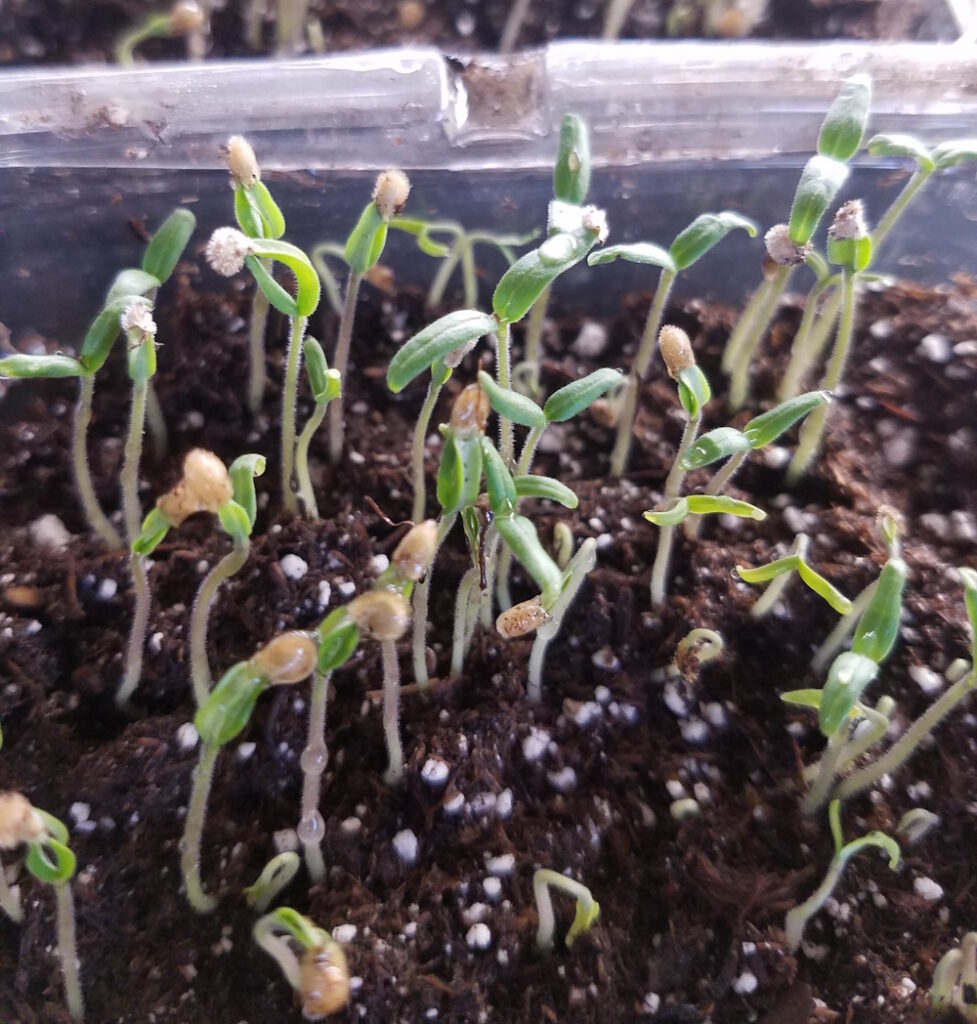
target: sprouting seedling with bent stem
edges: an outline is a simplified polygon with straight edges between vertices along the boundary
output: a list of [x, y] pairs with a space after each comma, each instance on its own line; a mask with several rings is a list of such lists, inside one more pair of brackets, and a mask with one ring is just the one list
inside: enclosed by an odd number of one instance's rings
[[977, 932], [970, 932], [964, 935], [959, 945], [948, 950], [939, 961], [934, 972], [930, 993], [930, 1005], [934, 1014], [944, 1014], [955, 1008], [962, 1019], [973, 1024], [977, 1021]]
[[181, 867], [188, 900], [193, 908], [200, 913], [211, 912], [216, 906], [217, 900], [204, 891], [200, 875], [200, 859], [203, 828], [216, 760], [220, 750], [243, 731], [261, 694], [270, 687], [295, 684], [308, 677], [316, 667], [317, 647], [312, 635], [300, 632], [289, 632], [278, 635], [247, 660], [237, 663], [224, 674], [207, 699], [198, 709], [193, 722], [201, 741], [200, 757], [193, 774], [193, 783], [181, 847]]
[[[874, 156], [909, 158], [915, 162], [915, 170], [881, 218], [871, 236], [873, 257], [877, 257], [881, 248], [902, 216], [934, 173], [977, 159], [977, 139], [963, 139], [950, 141], [929, 149], [912, 136], [897, 134], [880, 134], [870, 139], [867, 145], [868, 152]], [[796, 393], [825, 346], [842, 306], [842, 294], [838, 287], [840, 275], [829, 273], [826, 265], [817, 269], [818, 279], [805, 299], [803, 316], [792, 346], [788, 367], [778, 389], [778, 395], [783, 401]], [[867, 280], [874, 275], [863, 273], [860, 279]], [[819, 301], [825, 299], [822, 311], [818, 313]]]
[[[132, 545], [134, 555], [146, 558], [161, 543], [171, 528], [179, 527], [189, 516], [204, 511], [217, 517], [221, 527], [232, 539], [233, 549], [214, 566], [202, 581], [192, 608], [190, 635], [190, 664], [193, 693], [198, 708], [208, 699], [211, 686], [211, 675], [207, 651], [207, 636], [210, 613], [221, 584], [241, 570], [250, 553], [250, 538], [257, 512], [257, 502], [254, 479], [264, 473], [266, 463], [263, 456], [254, 453], [241, 456], [228, 467], [214, 454], [204, 449], [193, 449], [185, 456], [182, 477], [172, 489], [158, 499], [156, 507], [145, 517], [141, 532]], [[118, 703], [127, 703], [132, 691], [120, 691], [117, 697]], [[132, 681], [128, 672], [125, 680]]]
[[325, 930], [290, 907], [282, 907], [260, 918], [253, 927], [253, 936], [256, 943], [277, 962], [289, 984], [302, 1000], [303, 1017], [308, 1020], [320, 1020], [343, 1009], [350, 999], [350, 980], [346, 955], [340, 944]]
[[790, 554], [763, 565], [750, 568], [737, 564], [735, 570], [740, 579], [751, 585], [769, 584], [751, 609], [751, 616], [759, 618], [771, 611], [795, 575], [812, 591], [826, 602], [830, 607], [841, 615], [849, 613], [852, 608], [852, 602], [811, 566], [807, 560], [810, 543], [809, 536], [800, 532], [795, 538]]
[[[827, 113], [820, 130], [816, 153], [804, 167], [793, 200], [788, 223], [775, 225], [766, 234], [765, 278], [746, 305], [729, 339], [723, 356], [722, 369], [731, 376], [730, 403], [733, 409], [741, 408], [748, 400], [749, 376], [751, 364], [796, 267], [810, 260], [813, 250], [811, 237], [849, 175], [848, 163], [859, 149], [867, 123], [871, 98], [871, 81], [866, 75], [856, 75], [846, 81]], [[817, 268], [821, 264], [815, 256], [813, 262]]]
[[207, 22], [207, 16], [196, 0], [177, 0], [168, 12], [148, 15], [142, 22], [125, 32], [119, 39], [115, 47], [115, 58], [117, 63], [125, 68], [134, 65], [134, 50], [148, 40], [160, 38], [176, 38], [187, 37], [205, 30]]
[[[0, 359], [0, 378], [49, 378], [78, 377], [80, 389], [72, 426], [71, 460], [83, 512], [90, 527], [113, 551], [124, 546], [122, 537], [106, 516], [97, 499], [87, 457], [87, 435], [92, 416], [95, 376], [105, 363], [121, 331], [120, 316], [138, 300], [152, 296], [172, 274], [195, 227], [195, 218], [189, 210], [178, 209], [169, 216], [151, 238], [140, 268], [127, 268], [117, 274], [108, 292], [103, 308], [88, 328], [77, 358], [61, 355], [42, 356], [17, 354]], [[153, 418], [152, 390], [148, 394], [151, 430], [163, 431], [156, 435], [157, 448], [165, 448], [165, 425], [160, 417]]]
[[[225, 153], [234, 199], [235, 216], [241, 231], [250, 238], [280, 239], [285, 232], [285, 221], [280, 209], [261, 179], [260, 167], [250, 143], [243, 136], [235, 135], [228, 140]], [[249, 332], [249, 371], [248, 406], [252, 414], [256, 414], [261, 408], [266, 379], [265, 335], [270, 304], [268, 296], [261, 287], [256, 287], [253, 295]], [[265, 268], [270, 269], [266, 261]]]
[[318, 510], [312, 485], [308, 459], [309, 447], [312, 439], [321, 425], [329, 403], [341, 396], [341, 376], [337, 370], [329, 368], [321, 346], [315, 338], [307, 336], [302, 344], [306, 370], [314, 403], [314, 409], [299, 437], [296, 447], [296, 474], [299, 498], [304, 508], [306, 516], [313, 519], [318, 519]]
[[666, 666], [652, 673], [653, 682], [681, 677], [692, 679], [696, 678], [703, 665], [720, 658], [726, 645], [721, 635], [712, 629], [698, 627], [691, 630], [676, 646], [673, 660]]
[[709, 382], [697, 364], [688, 335], [681, 328], [666, 324], [659, 333], [658, 346], [670, 377], [676, 381], [679, 399], [686, 416], [686, 423], [675, 459], [666, 479], [663, 498], [665, 509], [660, 512], [645, 512], [645, 518], [659, 526], [661, 531], [651, 579], [651, 603], [654, 608], [663, 604], [666, 594], [667, 578], [675, 527], [692, 514], [721, 511], [761, 518], [765, 514], [745, 503], [708, 495], [679, 498], [686, 473], [682, 459], [695, 442], [704, 407], [711, 397]]
[[456, 270], [461, 271], [463, 304], [469, 308], [477, 306], [479, 299], [475, 251], [477, 246], [488, 246], [498, 251], [510, 267], [518, 259], [513, 247], [523, 246], [535, 240], [539, 232], [523, 234], [500, 234], [482, 229], [466, 229], [461, 223], [453, 221], [427, 221], [420, 218], [394, 217], [389, 226], [413, 236], [420, 252], [442, 261], [431, 282], [425, 300], [426, 307], [430, 310], [440, 308], [449, 283]]
[[[500, 387], [484, 370], [479, 373], [479, 384], [497, 414], [506, 417], [515, 425], [528, 428], [515, 469], [514, 481], [517, 493], [516, 510], [524, 497], [550, 498], [569, 508], [576, 508], [576, 498], [561, 484], [551, 478], [531, 475], [532, 464], [540, 442], [549, 424], [567, 422], [587, 409], [607, 392], [620, 384], [622, 376], [618, 370], [602, 368], [557, 390], [540, 406], [529, 397]], [[496, 588], [499, 605], [505, 610], [513, 604], [508, 589], [511, 564], [511, 549], [505, 547], [499, 556], [496, 574]]]
[[[264, 237], [250, 237], [238, 229], [223, 226], [213, 233], [206, 248], [206, 260], [216, 272], [227, 277], [233, 276], [246, 267], [272, 306], [289, 318], [290, 326], [283, 391], [281, 431], [281, 470], [283, 506], [292, 514], [298, 511], [297, 499], [292, 487], [295, 453], [297, 393], [303, 340], [308, 319], [318, 306], [320, 295], [319, 279], [308, 257], [299, 248], [277, 239]], [[271, 261], [281, 262], [291, 271], [295, 280], [295, 298], [272, 277], [270, 266]], [[243, 201], [235, 204], [239, 217], [245, 209], [251, 212], [247, 195]]]
[[[722, 493], [750, 454], [770, 444], [813, 411], [831, 400], [827, 392], [819, 391], [797, 396], [752, 419], [740, 430], [730, 427], [720, 427], [701, 435], [689, 448], [681, 458], [681, 468], [687, 472], [708, 466], [725, 459], [723, 466], [717, 471], [704, 488], [704, 495], [716, 495]], [[691, 539], [698, 535], [700, 520], [690, 517], [685, 524], [686, 535]]]
[[301, 858], [293, 851], [284, 851], [270, 860], [254, 883], [243, 890], [247, 904], [258, 912], [263, 914], [282, 891], [289, 885], [296, 875], [301, 865]]
[[[8, 850], [27, 845], [25, 867], [35, 879], [54, 888], [56, 904], [58, 954], [61, 961], [67, 1007], [72, 1021], [81, 1022], [85, 1016], [76, 941], [74, 904], [70, 884], [76, 868], [76, 857], [70, 849], [67, 827], [55, 817], [33, 806], [27, 798], [17, 792], [1, 792], [0, 797], [0, 850]], [[17, 924], [23, 920], [23, 913], [17, 893], [8, 889], [0, 865], [0, 906]]]
[[618, 259], [661, 268], [658, 284], [648, 315], [639, 347], [632, 365], [631, 377], [619, 399], [621, 403], [617, 421], [617, 433], [611, 461], [611, 474], [618, 477], [626, 471], [631, 445], [640, 387], [648, 372], [659, 337], [667, 302], [678, 273], [693, 265], [733, 230], [742, 229], [752, 238], [757, 231], [752, 221], [734, 212], [724, 211], [700, 215], [674, 239], [668, 249], [646, 242], [610, 246], [588, 256], [588, 264], [594, 266], [613, 262]]
[[816, 778], [801, 803], [804, 813], [813, 814], [829, 797], [837, 774], [844, 764], [853, 711], [867, 687], [875, 680], [881, 663], [889, 656], [898, 634], [907, 571], [905, 562], [899, 556], [892, 556], [884, 567], [870, 601], [859, 618], [849, 651], [839, 654], [831, 665], [827, 680], [818, 700], [819, 728], [828, 742], [818, 764]]
[[900, 847], [893, 838], [880, 831], [873, 831], [846, 844], [843, 837], [840, 816], [840, 801], [834, 800], [829, 807], [829, 817], [835, 852], [824, 879], [821, 884], [809, 898], [788, 912], [785, 922], [785, 944], [788, 951], [794, 953], [800, 946], [807, 923], [824, 905], [835, 889], [852, 857], [863, 849], [873, 847], [883, 850], [888, 856], [889, 870], [897, 870], [901, 859]]
[[555, 888], [576, 899], [576, 910], [574, 919], [564, 941], [567, 948], [572, 946], [577, 937], [587, 932], [599, 918], [600, 906], [587, 887], [571, 878], [550, 869], [539, 869], [534, 873], [533, 886], [539, 921], [536, 940], [537, 948], [544, 952], [549, 952], [554, 948], [555, 918], [549, 888]]
[[[830, 227], [827, 251], [830, 262], [841, 265], [841, 312], [835, 343], [821, 385], [824, 390], [832, 391], [840, 386], [854, 336], [858, 279], [870, 263], [872, 255], [872, 240], [865, 222], [861, 200], [850, 200], [839, 209]], [[812, 412], [801, 429], [798, 446], [788, 471], [788, 480], [795, 481], [804, 473], [819, 451], [827, 415], [827, 406], [822, 406]]]
[[[344, 257], [349, 269], [343, 308], [340, 320], [333, 366], [341, 377], [345, 377], [351, 344], [358, 292], [363, 276], [377, 265], [384, 249], [391, 220], [405, 207], [410, 189], [409, 179], [400, 170], [387, 170], [378, 175], [371, 200], [366, 206], [346, 242]], [[329, 457], [333, 466], [339, 463], [343, 447], [345, 426], [341, 394], [333, 403], [329, 415]]]

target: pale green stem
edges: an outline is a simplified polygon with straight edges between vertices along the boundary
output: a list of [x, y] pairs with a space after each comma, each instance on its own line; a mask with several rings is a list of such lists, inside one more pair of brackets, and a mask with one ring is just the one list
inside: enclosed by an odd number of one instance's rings
[[294, 470], [297, 397], [303, 338], [305, 333], [307, 318], [301, 317], [290, 317], [290, 331], [283, 388], [281, 434], [282, 452], [282, 494], [283, 506], [288, 513], [295, 514], [298, 510], [297, 498], [292, 488], [292, 479]]
[[[890, 725], [889, 716], [895, 708], [895, 703], [890, 696], [882, 696], [874, 709], [860, 704], [858, 706], [859, 712], [870, 726], [863, 730], [859, 728], [856, 732], [861, 734], [854, 736], [845, 746], [840, 757], [837, 770], [839, 774], [852, 764], [885, 735]], [[805, 766], [802, 773], [805, 781], [810, 783], [816, 778], [819, 767], [817, 763]]]
[[[426, 300], [426, 304], [429, 309], [438, 307], [442, 302], [447, 285], [453, 273], [459, 262], [462, 241], [459, 236], [454, 250], [447, 256], [443, 258], [430, 286]], [[476, 305], [472, 301], [471, 306]]]
[[324, 824], [319, 808], [321, 789], [321, 779], [328, 762], [328, 753], [325, 736], [328, 690], [331, 674], [316, 672], [313, 683], [310, 706], [307, 744], [301, 756], [301, 765], [303, 772], [302, 804], [301, 817], [297, 831], [303, 846], [305, 862], [313, 882], [319, 883], [325, 880], [325, 866], [321, 848], [324, 831]]
[[190, 635], [190, 662], [192, 686], [196, 705], [201, 707], [210, 695], [212, 680], [207, 650], [208, 624], [211, 611], [218, 589], [223, 582], [240, 571], [248, 558], [249, 546], [247, 539], [235, 539], [233, 549], [214, 566], [203, 580], [195, 598], [191, 614]]
[[849, 730], [849, 724], [847, 720], [829, 739], [818, 765], [818, 771], [814, 783], [805, 795], [801, 805], [802, 812], [806, 815], [811, 816], [827, 801], [838, 772]]
[[255, 883], [244, 890], [245, 897], [249, 905], [258, 913], [265, 913], [272, 902], [292, 881], [300, 868], [302, 861], [294, 851], [284, 851], [276, 856], [268, 863]]
[[851, 610], [840, 620], [819, 648], [811, 662], [813, 670], [820, 675], [825, 671], [853, 633], [862, 614], [870, 602], [878, 585], [877, 580], [869, 584], [853, 601]]
[[929, 170], [917, 169], [887, 211], [872, 234], [873, 250], [875, 254], [900, 219], [915, 196], [927, 181], [933, 172]]
[[131, 67], [134, 63], [134, 52], [136, 47], [150, 39], [171, 36], [169, 14], [150, 15], [144, 22], [124, 33], [116, 44], [114, 54], [116, 62], [122, 67]]
[[475, 308], [478, 303], [478, 286], [473, 247], [470, 237], [466, 237], [465, 242], [461, 250], [461, 264], [463, 283], [463, 292], [464, 300], [466, 308]]
[[739, 361], [742, 351], [747, 342], [752, 335], [753, 325], [760, 311], [767, 300], [771, 283], [765, 279], [755, 289], [740, 315], [726, 343], [721, 363], [721, 369], [729, 376]]
[[430, 423], [442, 385], [435, 386], [433, 375], [429, 382], [427, 394], [419, 414], [415, 427], [412, 448], [412, 477], [414, 488], [414, 497], [411, 517], [413, 522], [418, 523], [424, 518], [426, 502], [426, 485], [424, 469], [425, 442]]
[[[746, 459], [750, 451], [742, 451], [734, 454], [709, 481], [703, 492], [708, 495], [716, 495], [721, 494]], [[696, 538], [699, 534], [702, 522], [702, 517], [697, 515], [690, 515], [683, 524], [686, 537], [691, 540]]]
[[296, 445], [296, 475], [298, 487], [298, 496], [307, 518], [318, 519], [319, 515], [309, 468], [309, 449], [311, 441], [321, 425], [329, 402], [317, 403], [302, 431]]
[[262, 407], [266, 378], [265, 336], [270, 304], [268, 299], [260, 288], [256, 288], [253, 296], [249, 334], [250, 365], [249, 370], [248, 405], [250, 412], [256, 415]]
[[201, 844], [209, 794], [212, 786], [215, 763], [220, 748], [204, 744], [201, 748], [200, 759], [193, 773], [193, 783], [191, 799], [187, 813], [181, 849], [181, 865], [188, 901], [198, 913], [209, 913], [217, 907], [217, 900], [204, 892], [200, 875]]
[[626, 20], [634, 3], [634, 0], [609, 0], [602, 33], [602, 38], [609, 41], [616, 40], [619, 36]]
[[66, 1002], [71, 1019], [78, 1024], [84, 1019], [84, 1003], [81, 982], [76, 937], [74, 903], [69, 881], [54, 886], [56, 906], [58, 950], [62, 965]]
[[499, 49], [500, 54], [510, 54], [514, 48], [530, 5], [530, 0], [512, 0], [500, 40]]
[[[653, 607], [658, 607], [663, 603], [666, 595], [667, 575], [674, 535], [674, 526], [664, 526], [660, 528], [658, 547], [651, 577], [651, 602]], [[694, 416], [687, 420], [680, 444], [666, 481], [664, 496], [665, 505], [678, 497], [686, 474], [685, 470], [681, 468], [681, 459], [694, 441], [701, 421], [701, 416]]]
[[94, 388], [94, 374], [83, 374], [80, 378], [80, 390], [74, 418], [72, 434], [72, 459], [75, 477], [84, 513], [89, 525], [110, 549], [117, 550], [124, 546], [123, 539], [104, 513], [96, 496], [87, 456], [87, 435], [91, 420]]
[[545, 951], [552, 950], [554, 943], [555, 919], [549, 890], [551, 886], [559, 889], [572, 897], [587, 908], [592, 908], [595, 900], [587, 887], [570, 878], [550, 869], [539, 869], [534, 873], [533, 886], [539, 921], [536, 942], [538, 948]]
[[278, 923], [264, 916], [254, 925], [252, 934], [256, 943], [278, 963], [288, 983], [295, 992], [299, 992], [301, 988], [301, 967], [298, 958], [293, 951], [288, 939], [275, 933]]
[[634, 361], [629, 381], [625, 387], [625, 395], [611, 459], [611, 476], [621, 476], [626, 470], [631, 444], [641, 383], [647, 372], [656, 346], [658, 334], [675, 277], [673, 272], [663, 270], [651, 305], [640, 345]]
[[745, 405], [749, 397], [750, 370], [753, 359], [775, 315], [784, 292], [795, 268], [791, 266], [779, 266], [769, 282], [765, 300], [756, 314], [747, 336], [732, 368], [729, 399], [731, 408], [737, 410]]
[[[500, 387], [507, 389], [511, 388], [510, 367], [510, 345], [511, 329], [509, 324], [505, 323], [496, 330], [497, 348], [497, 357], [496, 361], [497, 381]], [[500, 439], [499, 452], [507, 468], [512, 466], [514, 458], [514, 434], [512, 421], [499, 413], [499, 435]]]
[[412, 648], [415, 683], [422, 688], [429, 683], [426, 658], [426, 640], [430, 587], [437, 554], [445, 538], [453, 526], [457, 517], [457, 512], [441, 519], [438, 529], [435, 551], [424, 578], [415, 585], [412, 603], [413, 625], [413, 637]]
[[152, 443], [154, 459], [159, 463], [165, 459], [169, 450], [169, 437], [164, 414], [152, 381], [150, 381], [147, 387], [146, 424]]
[[[141, 459], [148, 383], [134, 384], [129, 428], [124, 454], [124, 463], [122, 473], [122, 503], [127, 536], [130, 544], [140, 531], [140, 505], [138, 493], [139, 467]], [[133, 619], [128, 642], [125, 672], [115, 698], [119, 706], [127, 705], [140, 680], [143, 661], [143, 653], [151, 600], [145, 561], [141, 556], [130, 554], [130, 564], [134, 587], [134, 602]]]
[[486, 585], [482, 591], [479, 616], [483, 629], [488, 630], [492, 628], [493, 622], [492, 595], [497, 590], [496, 581], [501, 546], [502, 551], [507, 550], [502, 545], [501, 536], [494, 531], [489, 534], [489, 540], [486, 545], [485, 569]]
[[281, 54], [294, 54], [299, 52], [304, 37], [308, 8], [308, 0], [278, 0], [277, 7], [276, 30], [276, 53]]
[[[496, 596], [500, 609], [505, 610], [512, 606], [512, 602], [509, 584], [513, 557], [510, 549], [505, 545], [498, 556], [496, 574]], [[538, 444], [545, 429], [545, 426], [532, 428], [525, 439], [517, 466], [515, 476], [529, 475]], [[516, 508], [521, 504], [517, 501]]]
[[[789, 363], [778, 389], [778, 401], [784, 402], [798, 394], [808, 373], [820, 354], [838, 310], [838, 303], [833, 296], [828, 302], [820, 318], [817, 317], [817, 305], [827, 286], [823, 284], [817, 284], [810, 291], [806, 299], [801, 321], [791, 347]], [[829, 325], [827, 329], [812, 331], [816, 318], [820, 327], [825, 322]]]
[[540, 389], [540, 359], [542, 334], [550, 298], [551, 286], [547, 286], [533, 305], [530, 311], [527, 323], [523, 360], [529, 367], [529, 394], [533, 397], [538, 396]]
[[[786, 572], [772, 580], [751, 608], [751, 616], [758, 619], [763, 617], [773, 608], [795, 576], [795, 572]], [[803, 559], [807, 555], [809, 544], [809, 539], [805, 534], [801, 533], [795, 537], [790, 553], [800, 555]]]
[[807, 922], [821, 909], [835, 888], [844, 870], [849, 858], [836, 855], [832, 860], [827, 873], [821, 884], [809, 898], [796, 907], [790, 910], [786, 916], [785, 928], [786, 948], [793, 953], [800, 945]]
[[[349, 358], [357, 301], [362, 275], [350, 270], [340, 323], [333, 367], [342, 377], [345, 392], [346, 374]], [[331, 403], [329, 417], [329, 453], [330, 463], [335, 466], [339, 463], [342, 453], [345, 430], [343, 392]]]
[[384, 776], [385, 783], [389, 786], [401, 785], [404, 777], [404, 762], [403, 751], [399, 733], [399, 708], [400, 672], [395, 640], [384, 640], [380, 643], [383, 672], [383, 709], [382, 714], [384, 734], [388, 755], [388, 766]]
[[537, 629], [529, 660], [527, 686], [527, 694], [530, 700], [537, 702], [542, 701], [542, 676], [547, 648], [559, 632], [569, 607], [575, 599], [587, 576], [596, 564], [596, 541], [592, 538], [587, 538], [569, 564], [565, 573], [563, 588], [557, 601], [547, 610], [551, 616], [549, 621]]
[[463, 576], [457, 592], [454, 619], [451, 670], [451, 678], [458, 678], [462, 672], [470, 634], [477, 620], [477, 611], [480, 599], [480, 574], [476, 568], [469, 568]]
[[[847, 361], [854, 332], [855, 314], [855, 274], [845, 270], [842, 279], [842, 306], [836, 342], [822, 384], [822, 390], [832, 391], [839, 385]], [[802, 476], [819, 452], [826, 420], [827, 406], [822, 404], [811, 412], [801, 428], [798, 445], [788, 471], [787, 478], [789, 482], [795, 482]]]
[[977, 685], [977, 674], [972, 672], [952, 686], [921, 715], [886, 753], [872, 764], [856, 772], [838, 786], [834, 795], [839, 799], [847, 799], [859, 793], [876, 782], [884, 775], [893, 773], [913, 754], [920, 744], [957, 705], [968, 697]]
[[261, 50], [263, 45], [263, 24], [265, 13], [264, 0], [247, 0], [247, 7], [245, 17], [245, 38], [251, 50]]
[[20, 924], [23, 920], [23, 912], [18, 893], [8, 884], [2, 863], [0, 863], [0, 907], [13, 922]]

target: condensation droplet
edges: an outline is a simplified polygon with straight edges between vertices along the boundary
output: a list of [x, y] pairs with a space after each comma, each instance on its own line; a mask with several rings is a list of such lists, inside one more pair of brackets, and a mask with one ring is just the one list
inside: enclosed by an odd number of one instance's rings
[[304, 843], [315, 842], [320, 842], [324, 835], [324, 821], [321, 815], [318, 811], [313, 811], [310, 815], [304, 816], [299, 823], [296, 830], [299, 840]]
[[308, 774], [322, 774], [326, 767], [328, 758], [327, 748], [321, 744], [315, 744], [306, 747], [301, 756], [300, 760], [300, 764], [303, 771]]

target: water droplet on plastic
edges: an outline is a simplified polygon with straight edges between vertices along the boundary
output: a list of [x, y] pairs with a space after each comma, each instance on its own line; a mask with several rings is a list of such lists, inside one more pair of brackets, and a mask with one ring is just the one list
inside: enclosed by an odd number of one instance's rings
[[314, 811], [309, 815], [303, 817], [299, 823], [296, 830], [299, 840], [304, 843], [321, 841], [324, 835], [324, 821], [321, 815], [318, 811]]

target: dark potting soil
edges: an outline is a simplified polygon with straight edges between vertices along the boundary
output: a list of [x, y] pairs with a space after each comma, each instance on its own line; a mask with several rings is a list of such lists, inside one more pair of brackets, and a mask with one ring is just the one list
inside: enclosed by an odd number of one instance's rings
[[[325, 52], [402, 44], [438, 46], [453, 54], [497, 49], [512, 0], [310, 0], [310, 17], [319, 20]], [[84, 3], [59, 0], [11, 0], [5, 5], [0, 40], [0, 64], [111, 62], [118, 36], [146, 19], [149, 9], [143, 0], [88, 0]], [[955, 28], [945, 5], [918, 0], [770, 0], [766, 16], [749, 33], [756, 38], [787, 39], [955, 39]], [[537, 46], [556, 39], [600, 37], [606, 7], [602, 0], [532, 0], [518, 42], [519, 46]], [[231, 0], [213, 4], [211, 57], [237, 57], [272, 52], [275, 3], [266, 3], [262, 46], [257, 48], [247, 41], [246, 20], [255, 0]], [[621, 37], [650, 39], [667, 37], [666, 23], [674, 0], [636, 0]], [[148, 60], [182, 60], [186, 53], [183, 40], [151, 40], [139, 47], [139, 56]], [[690, 3], [686, 34], [695, 35], [703, 30], [694, 4]], [[152, 8], [167, 10], [163, 1]]]
[[[873, 578], [884, 557], [874, 524], [878, 506], [889, 503], [906, 516], [910, 579], [901, 636], [877, 687], [897, 699], [902, 724], [931, 701], [917, 682], [970, 650], [956, 565], [976, 565], [974, 391], [977, 380], [977, 286], [964, 280], [934, 291], [905, 285], [865, 293], [848, 384], [832, 408], [824, 456], [800, 487], [787, 491], [780, 448], [746, 465], [732, 491], [770, 510], [765, 523], [711, 521], [697, 543], [678, 541], [667, 606], [651, 612], [647, 586], [658, 533], [640, 515], [656, 504], [681, 431], [674, 386], [657, 365], [643, 392], [632, 469], [622, 482], [606, 478], [612, 434], [589, 418], [554, 429], [537, 465], [577, 489], [581, 508], [558, 515], [539, 503], [531, 510], [545, 539], [557, 518], [598, 541], [598, 564], [550, 651], [541, 705], [524, 697], [529, 643], [477, 632], [463, 677], [401, 701], [408, 783], [398, 792], [384, 786], [377, 649], [367, 643], [332, 683], [322, 804], [328, 882], [310, 889], [303, 871], [280, 898], [326, 927], [355, 926], [347, 951], [357, 988], [338, 1020], [612, 1024], [641, 1019], [687, 1024], [922, 1021], [934, 965], [976, 920], [975, 715], [960, 710], [892, 782], [845, 806], [845, 835], [889, 829], [914, 805], [937, 812], [942, 822], [892, 871], [872, 852], [853, 859], [831, 909], [810, 922], [805, 951], [793, 957], [783, 949], [783, 915], [818, 886], [832, 854], [826, 821], [799, 815], [799, 766], [821, 748], [814, 718], [784, 708], [779, 692], [819, 684], [808, 663], [836, 616], [798, 584], [775, 613], [757, 622], [748, 614], [757, 592], [734, 578], [732, 566], [769, 561], [802, 529], [812, 537], [812, 563], [851, 597]], [[265, 1024], [301, 1018], [277, 966], [251, 942], [253, 915], [240, 894], [276, 851], [274, 833], [297, 824], [308, 686], [263, 698], [245, 734], [221, 753], [203, 843], [203, 881], [222, 898], [214, 915], [193, 914], [180, 891], [178, 847], [196, 752], [180, 743], [179, 728], [193, 717], [185, 644], [190, 606], [202, 573], [228, 546], [200, 516], [171, 533], [152, 560], [153, 613], [134, 718], [113, 707], [132, 606], [127, 561], [82, 534], [68, 459], [72, 382], [8, 385], [0, 418], [0, 781], [71, 824], [81, 966], [90, 1024]], [[382, 378], [395, 346], [427, 320], [418, 294], [363, 294], [347, 388], [349, 445], [341, 468], [326, 468], [324, 430], [312, 448], [320, 521], [284, 517], [278, 500], [277, 425], [283, 323], [273, 320], [266, 410], [253, 422], [245, 412], [247, 291], [201, 294], [194, 264], [184, 264], [161, 297], [159, 394], [170, 426], [171, 455], [144, 463], [144, 506], [175, 479], [183, 452], [204, 444], [228, 460], [250, 449], [269, 456], [253, 550], [245, 569], [222, 589], [210, 622], [211, 665], [219, 672], [283, 629], [310, 627], [374, 578], [399, 535], [375, 514], [368, 497], [395, 521], [409, 514], [408, 437], [424, 391], [420, 381], [392, 399]], [[0, 919], [0, 1021], [66, 1024], [50, 892], [24, 876], [25, 924]], [[601, 902], [601, 920], [569, 950], [536, 953], [532, 874], [537, 865], [573, 871]], [[625, 365], [640, 333], [648, 297], [632, 298], [609, 325], [606, 352], [586, 359], [574, 349], [579, 320], [558, 321], [542, 376], [549, 391], [599, 365]], [[128, 393], [119, 351], [99, 377], [90, 450], [102, 500], [114, 510]], [[438, 674], [447, 670], [454, 589], [466, 565], [462, 541], [454, 535], [435, 569], [430, 640]], [[703, 367], [721, 393], [718, 362], [734, 311], [695, 301], [668, 312], [692, 334]], [[667, 691], [653, 677], [691, 627], [718, 629], [727, 643], [723, 657]], [[781, 371], [800, 310], [784, 307], [755, 378], [755, 393], [767, 400]], [[30, 523], [53, 512], [75, 536], [63, 551], [40, 550], [30, 539]], [[419, 771], [431, 756], [448, 762], [450, 778], [441, 791], [424, 784]], [[677, 823], [669, 812], [678, 789], [699, 800], [701, 815]], [[399, 861], [392, 838], [407, 828], [417, 837], [417, 863]], [[472, 356], [447, 387], [438, 415], [473, 374]], [[489, 927], [489, 949], [469, 949], [468, 931], [479, 920]], [[309, 570], [297, 580], [283, 570], [286, 553], [303, 558]], [[719, 398], [707, 408], [708, 427], [728, 421]], [[333, 316], [312, 325], [320, 338], [336, 336]], [[557, 898], [561, 936], [573, 910]], [[440, 445], [428, 446], [430, 478]], [[517, 572], [517, 597], [531, 593]]]

